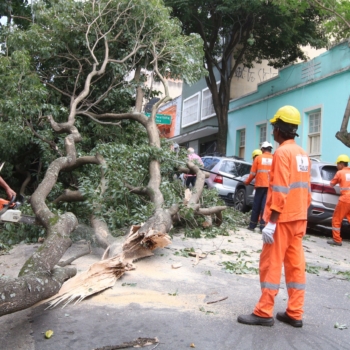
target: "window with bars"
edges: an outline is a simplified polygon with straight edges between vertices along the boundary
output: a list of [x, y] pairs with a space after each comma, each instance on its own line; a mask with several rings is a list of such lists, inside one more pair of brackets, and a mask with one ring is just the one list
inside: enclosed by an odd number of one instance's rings
[[243, 129], [239, 131], [239, 157], [244, 158], [245, 150], [245, 138], [246, 134], [245, 133], [245, 129]]
[[[215, 112], [212, 97], [212, 95], [208, 87], [207, 89], [202, 90], [202, 98], [201, 115], [201, 119], [203, 120], [208, 119], [213, 116], [215, 116]], [[221, 83], [217, 83], [217, 88], [219, 88], [219, 84]]]
[[199, 109], [200, 105], [199, 102], [200, 96], [200, 92], [199, 92], [194, 95], [184, 100], [183, 104], [182, 119], [182, 127], [184, 127], [195, 123], [199, 121]]
[[320, 146], [321, 146], [320, 140], [321, 128], [321, 111], [317, 111], [308, 114], [309, 127], [308, 134], [308, 151], [309, 155], [315, 156], [319, 156], [321, 152]]
[[265, 141], [267, 140], [266, 136], [267, 132], [267, 125], [265, 124], [261, 124], [259, 127], [259, 145], [260, 145]]

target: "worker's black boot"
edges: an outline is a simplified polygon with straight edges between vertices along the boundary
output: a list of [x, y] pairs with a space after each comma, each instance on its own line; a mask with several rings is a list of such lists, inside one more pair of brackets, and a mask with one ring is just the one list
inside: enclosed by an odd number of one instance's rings
[[238, 316], [237, 321], [240, 323], [250, 325], [273, 326], [274, 322], [274, 318], [273, 317], [267, 318], [257, 316], [253, 313], [249, 315], [242, 315]]
[[333, 240], [328, 240], [327, 243], [331, 245], [340, 246], [342, 246], [342, 242], [337, 242]]
[[286, 312], [278, 312], [276, 316], [277, 319], [282, 322], [289, 324], [294, 327], [302, 327], [303, 325], [303, 321], [301, 320], [297, 320], [292, 318], [288, 316]]

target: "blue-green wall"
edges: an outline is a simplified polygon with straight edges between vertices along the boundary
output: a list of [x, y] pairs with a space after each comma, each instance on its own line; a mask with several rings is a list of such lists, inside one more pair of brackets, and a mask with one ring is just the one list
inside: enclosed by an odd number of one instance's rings
[[[322, 116], [321, 137], [321, 157], [322, 161], [334, 162], [338, 155], [344, 153], [350, 155], [350, 149], [335, 138], [335, 133], [339, 131], [350, 93], [350, 48], [347, 41], [308, 62], [293, 65], [280, 70], [279, 76], [260, 84], [257, 91], [253, 93], [230, 102], [228, 121], [229, 128], [227, 142], [227, 155], [238, 155], [238, 140], [236, 140], [237, 130], [246, 128], [245, 159], [249, 160], [251, 153], [255, 148], [259, 148], [259, 142], [257, 132], [257, 125], [267, 121], [272, 118], [276, 111], [284, 105], [293, 105], [301, 112], [302, 120], [298, 133], [300, 137], [296, 138], [296, 142], [307, 150], [307, 138], [308, 128], [306, 116], [311, 109], [321, 109]], [[274, 144], [271, 126], [268, 122], [267, 140]]]

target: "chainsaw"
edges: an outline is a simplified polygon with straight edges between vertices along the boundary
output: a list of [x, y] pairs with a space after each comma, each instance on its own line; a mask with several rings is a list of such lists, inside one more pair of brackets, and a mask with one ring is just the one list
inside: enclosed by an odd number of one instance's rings
[[[24, 201], [24, 197], [20, 194], [16, 202], [16, 196], [13, 196], [10, 201], [0, 198], [0, 222], [11, 222], [15, 223], [20, 222], [32, 225], [37, 224], [36, 218], [32, 216], [22, 215], [21, 211], [18, 208], [22, 205]], [[0, 165], [0, 173], [5, 163], [5, 162]]]
[[10, 201], [0, 198], [0, 222], [9, 222], [16, 223], [18, 222], [33, 225], [37, 224], [36, 218], [32, 216], [24, 215], [21, 212], [18, 208], [22, 205], [24, 201], [24, 197], [20, 194], [16, 202], [16, 196], [13, 196]]

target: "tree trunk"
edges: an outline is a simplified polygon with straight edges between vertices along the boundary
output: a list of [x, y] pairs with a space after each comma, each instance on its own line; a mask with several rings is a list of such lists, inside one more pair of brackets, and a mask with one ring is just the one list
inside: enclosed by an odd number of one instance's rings
[[53, 269], [59, 261], [64, 253], [71, 244], [70, 234], [77, 225], [77, 221], [74, 215], [67, 213], [56, 219], [58, 221], [48, 229], [48, 236], [43, 245], [29, 258], [20, 271], [18, 278], [8, 280], [0, 279], [0, 293], [1, 297], [0, 308], [0, 316], [18, 311], [29, 307], [44, 299], [56, 294], [59, 290], [63, 282], [76, 274], [76, 268]]

